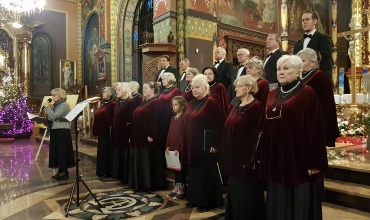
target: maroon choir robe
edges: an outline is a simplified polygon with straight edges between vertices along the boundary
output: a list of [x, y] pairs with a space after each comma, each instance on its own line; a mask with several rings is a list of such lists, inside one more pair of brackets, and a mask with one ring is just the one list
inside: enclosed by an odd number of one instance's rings
[[260, 101], [263, 105], [264, 107], [266, 104], [268, 95], [270, 91], [269, 88], [269, 84], [267, 80], [261, 78], [257, 80], [258, 91], [255, 95], [254, 93], [254, 98], [255, 98]]
[[106, 136], [110, 135], [110, 130], [114, 120], [114, 111], [116, 106], [116, 102], [112, 100], [109, 102], [105, 103], [98, 109], [96, 111], [94, 115], [93, 134], [95, 136]]
[[182, 163], [185, 164], [194, 165], [202, 163], [207, 162], [212, 159], [212, 154], [208, 151], [203, 151], [204, 143], [204, 130], [213, 130], [214, 134], [215, 142], [214, 148], [221, 150], [223, 128], [225, 120], [224, 114], [218, 101], [208, 96], [206, 96], [201, 104], [197, 106], [197, 101], [196, 99], [190, 102], [187, 106], [183, 121], [184, 122], [183, 137], [184, 144], [183, 147]]
[[[157, 147], [158, 143], [160, 140], [158, 126], [159, 120], [158, 116], [159, 106], [158, 98], [154, 97], [149, 100], [145, 100], [134, 110], [133, 115], [133, 121], [132, 125], [131, 132], [130, 144], [132, 148], [137, 148], [141, 149], [147, 147]], [[152, 138], [154, 142], [148, 142], [148, 136]]]
[[188, 103], [193, 100], [195, 99], [192, 93], [191, 87], [190, 83], [185, 89], [184, 92], [181, 93], [181, 96], [185, 98]]
[[174, 151], [176, 150], [180, 152], [182, 151], [183, 145], [182, 135], [183, 129], [183, 115], [177, 119], [176, 120], [176, 116], [171, 117], [171, 121], [169, 129], [167, 138], [166, 147], [168, 147], [170, 151]]
[[135, 93], [137, 94], [133, 95], [132, 100], [134, 104], [133, 105], [134, 109], [135, 109], [140, 105], [143, 100], [142, 95], [139, 93]]
[[322, 171], [326, 171], [328, 167], [325, 139], [325, 132], [323, 116], [320, 101], [315, 92], [310, 86], [306, 86], [301, 84], [297, 89], [296, 94], [290, 97], [282, 106], [280, 102], [276, 103], [276, 95], [277, 91], [280, 87], [270, 92], [268, 98], [266, 105], [265, 118], [262, 140], [260, 172], [262, 178], [265, 178], [275, 183], [294, 186], [304, 183], [319, 177], [320, 175], [308, 176], [308, 169], [318, 169]]
[[336, 138], [340, 136], [337, 122], [337, 118], [336, 109], [332, 87], [332, 82], [322, 70], [315, 70], [314, 72], [308, 73], [308, 75], [302, 77], [302, 81], [313, 88], [320, 100], [323, 113], [324, 117], [325, 127], [326, 141], [326, 145], [331, 147], [335, 147], [335, 142]]
[[264, 108], [262, 103], [255, 98], [252, 102], [244, 106], [240, 106], [240, 103], [236, 104], [231, 111], [224, 125], [223, 140], [221, 155], [221, 171], [225, 174], [236, 178], [243, 181], [247, 180], [248, 169], [252, 169], [254, 164], [254, 159], [256, 152], [256, 146], [259, 132], [259, 128], [262, 121], [262, 117], [264, 116]]
[[159, 102], [161, 107], [159, 114], [160, 115], [159, 130], [162, 142], [163, 143], [159, 143], [164, 147], [166, 143], [169, 128], [171, 119], [174, 114], [172, 108], [172, 98], [179, 95], [181, 93], [177, 87], [173, 87], [169, 90], [165, 89], [163, 90], [158, 99]]
[[128, 140], [129, 138], [130, 126], [132, 125], [132, 122], [134, 107], [135, 104], [131, 98], [127, 98], [127, 99], [123, 101], [121, 100], [117, 100], [116, 103], [116, 107], [114, 113], [114, 117], [113, 130], [113, 145], [115, 148], [123, 150], [129, 148], [129, 144]]
[[214, 85], [210, 86], [210, 89], [209, 96], [218, 101], [221, 106], [222, 111], [224, 115], [224, 119], [225, 117], [226, 119], [229, 114], [229, 105], [230, 101], [226, 90], [223, 84], [219, 83], [215, 83]]

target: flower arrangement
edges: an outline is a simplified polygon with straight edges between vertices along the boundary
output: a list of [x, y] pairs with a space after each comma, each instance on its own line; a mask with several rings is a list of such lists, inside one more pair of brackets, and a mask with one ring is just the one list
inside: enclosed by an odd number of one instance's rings
[[[347, 120], [338, 118], [337, 120], [338, 124], [338, 126], [341, 136], [346, 137], [353, 137], [362, 136], [366, 135], [366, 127], [364, 123], [364, 117], [361, 119], [353, 117], [349, 117]], [[370, 129], [370, 116], [368, 116], [367, 119], [369, 124], [368, 124], [369, 131]]]
[[365, 130], [366, 134], [370, 134], [370, 114], [368, 113], [363, 113], [362, 116], [361, 120], [361, 124], [365, 126]]

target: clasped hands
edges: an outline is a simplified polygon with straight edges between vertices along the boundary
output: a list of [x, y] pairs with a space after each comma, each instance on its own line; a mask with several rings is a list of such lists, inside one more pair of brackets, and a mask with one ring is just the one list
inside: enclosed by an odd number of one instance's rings
[[51, 103], [47, 102], [44, 102], [43, 105], [43, 107], [48, 108], [51, 106]]

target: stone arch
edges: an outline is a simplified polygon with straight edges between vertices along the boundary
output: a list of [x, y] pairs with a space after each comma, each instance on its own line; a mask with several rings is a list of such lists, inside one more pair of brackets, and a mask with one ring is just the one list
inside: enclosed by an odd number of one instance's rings
[[117, 45], [116, 50], [117, 58], [116, 63], [117, 61], [117, 80], [122, 81], [132, 81], [132, 38], [133, 22], [135, 10], [139, 0], [122, 0], [118, 5], [118, 16], [117, 27], [116, 29], [118, 38], [116, 39]]

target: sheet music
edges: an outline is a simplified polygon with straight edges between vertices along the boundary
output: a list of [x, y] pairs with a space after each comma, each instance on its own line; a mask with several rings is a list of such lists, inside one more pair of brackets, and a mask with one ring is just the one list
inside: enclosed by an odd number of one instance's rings
[[28, 119], [30, 119], [31, 121], [31, 119], [39, 117], [39, 116], [34, 114], [28, 113], [27, 114]]
[[167, 168], [170, 169], [178, 171], [181, 171], [181, 164], [179, 159], [179, 155], [176, 156], [174, 155], [175, 151], [169, 151], [168, 150], [169, 154], [168, 156], [165, 152], [166, 164], [167, 162]]
[[78, 103], [65, 117], [69, 122], [73, 121], [78, 115], [89, 103], [84, 101], [85, 102]]

